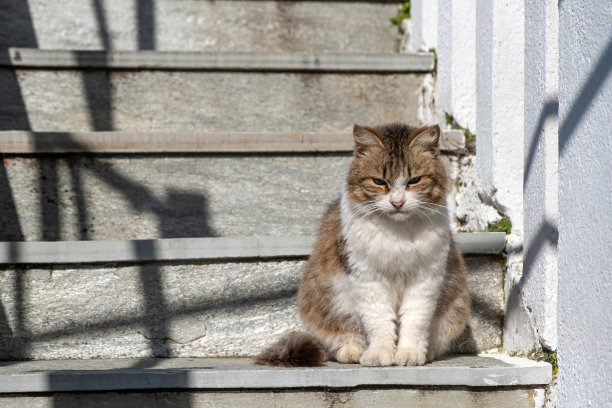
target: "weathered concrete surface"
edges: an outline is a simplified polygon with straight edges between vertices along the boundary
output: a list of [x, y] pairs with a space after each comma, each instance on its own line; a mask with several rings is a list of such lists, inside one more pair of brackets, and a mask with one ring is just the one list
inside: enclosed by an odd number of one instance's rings
[[348, 406], [357, 408], [414, 406], [431, 408], [444, 407], [479, 408], [539, 408], [543, 405], [534, 405], [544, 390], [540, 388], [506, 390], [492, 389], [487, 391], [414, 389], [386, 389], [382, 390], [368, 389], [354, 391], [324, 390], [279, 392], [278, 390], [270, 391], [231, 393], [233, 392], [201, 392], [197, 391], [169, 392], [130, 392], [120, 393], [116, 392], [94, 393], [58, 393], [51, 396], [10, 396], [0, 397], [0, 408], [54, 408], [58, 407], [73, 408], [91, 407], [108, 408], [142, 408], [168, 406], [196, 408], [223, 407], [252, 407], [256, 408], [283, 407], [300, 407], [327, 408], [337, 406]]
[[156, 265], [58, 268], [1, 272], [2, 302], [9, 326], [2, 331], [2, 349], [0, 359], [114, 358], [160, 356], [216, 356], [253, 355], [287, 329], [298, 328], [294, 300], [303, 261], [240, 264], [232, 263]]
[[368, 1], [364, 2], [304, 1], [181, 1], [163, 0], [143, 1], [108, 0], [101, 2], [75, 2], [68, 0], [29, 0], [26, 5], [22, 0], [5, 0], [0, 5], [0, 48], [22, 44], [30, 31], [37, 40], [39, 47], [45, 49], [105, 49], [128, 50], [148, 49], [180, 51], [260, 51], [381, 52], [393, 52], [398, 29], [388, 21], [395, 15], [399, 2]]
[[[0, 272], [1, 302], [0, 359], [55, 359], [144, 357], [155, 356], [188, 357], [254, 355], [286, 331], [300, 328], [295, 305], [295, 295], [304, 261], [273, 261], [275, 262], [121, 265], [33, 268], [26, 270], [5, 269]], [[473, 338], [462, 345], [485, 351], [500, 345], [502, 311], [501, 298], [502, 266], [497, 258], [469, 257], [471, 293], [475, 303], [470, 322]]]
[[[21, 129], [20, 124], [28, 120], [32, 131], [49, 131], [129, 130], [138, 131], [350, 131], [354, 123], [380, 123], [398, 121], [420, 124], [416, 116], [417, 92], [421, 75], [411, 74], [337, 74], [206, 72], [125, 71], [53, 71], [17, 70], [18, 87], [6, 81], [0, 82], [0, 92], [3, 96], [3, 103], [0, 107], [0, 129]], [[12, 72], [0, 68], [0, 77], [9, 77]]]
[[224, 236], [309, 235], [316, 232], [320, 218], [327, 204], [339, 196], [351, 156], [347, 154], [332, 155], [310, 155], [212, 156], [170, 157], [146, 156], [106, 158], [98, 157], [42, 158], [9, 158], [4, 164], [9, 184], [0, 185], [0, 201], [8, 206], [11, 195], [18, 219], [9, 216], [9, 208], [0, 218], [0, 240], [8, 241], [19, 240], [139, 239], [185, 237]]
[[63, 156], [35, 158], [6, 157], [0, 167], [6, 173], [0, 183], [0, 231], [0, 241], [106, 240], [220, 236], [278, 236], [315, 234], [326, 206], [340, 195], [351, 157], [349, 153], [320, 155], [248, 155], [132, 156]]
[[[469, 321], [478, 350], [486, 351], [502, 347], [502, 330], [504, 315], [504, 310], [502, 290], [504, 275], [504, 261], [502, 257], [465, 256], [470, 271], [469, 280], [470, 291], [472, 300], [472, 311]], [[463, 343], [463, 347], [468, 346]]]

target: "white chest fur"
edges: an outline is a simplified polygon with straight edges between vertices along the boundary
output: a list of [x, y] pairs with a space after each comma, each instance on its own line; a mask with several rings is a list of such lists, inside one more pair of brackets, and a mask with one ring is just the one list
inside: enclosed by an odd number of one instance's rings
[[352, 269], [352, 273], [358, 275], [376, 275], [380, 278], [410, 280], [424, 274], [429, 275], [444, 272], [446, 260], [450, 245], [449, 236], [450, 227], [446, 214], [440, 213], [434, 213], [426, 217], [412, 217], [406, 220], [395, 221], [384, 215], [373, 214], [366, 217], [361, 217], [357, 215], [345, 195], [341, 202], [341, 207], [343, 234], [349, 250], [349, 263]]

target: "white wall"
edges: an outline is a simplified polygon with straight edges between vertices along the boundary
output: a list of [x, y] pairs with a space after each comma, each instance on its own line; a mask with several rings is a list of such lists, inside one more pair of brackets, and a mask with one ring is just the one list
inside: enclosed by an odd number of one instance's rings
[[427, 0], [411, 0], [411, 31], [406, 49], [401, 51], [410, 52], [418, 52], [427, 51], [431, 48], [437, 48], [437, 36], [438, 6], [437, 1]]
[[473, 5], [476, 17], [475, 49], [474, 62], [476, 66], [476, 160], [478, 179], [482, 199], [490, 203], [512, 221], [512, 234], [508, 237], [506, 249], [508, 256], [505, 284], [506, 306], [506, 315], [504, 331], [504, 348], [508, 350], [526, 351], [534, 348], [537, 337], [532, 329], [534, 325], [527, 306], [521, 299], [523, 228], [523, 184], [525, 92], [524, 75], [525, 8], [522, 2], [506, 2], [479, 0]]
[[493, 64], [493, 8], [490, 0], [476, 0], [476, 19], [479, 23], [476, 32], [475, 48], [476, 80], [476, 108], [477, 112], [475, 134], [477, 135], [476, 142], [476, 148], [479, 159], [477, 165], [479, 182], [481, 190], [489, 192], [493, 190], [493, 142], [492, 100], [493, 96], [492, 74]]
[[[608, 0], [558, 0], [511, 2], [480, 0], [473, 2], [438, 0], [438, 46], [439, 64], [436, 102], [439, 110], [451, 112], [458, 119], [467, 118], [465, 106], [475, 102], [478, 181], [482, 199], [510, 217], [513, 223], [513, 233], [508, 240], [509, 259], [506, 280], [506, 315], [504, 331], [504, 349], [528, 353], [533, 349], [558, 350], [559, 373], [557, 395], [549, 395], [547, 405], [565, 407], [590, 406], [597, 407], [612, 406], [612, 370], [608, 369], [612, 338], [612, 183], [612, 2]], [[457, 89], [474, 79], [475, 95], [459, 94]], [[466, 68], [467, 60], [458, 59], [457, 50], [463, 50], [472, 60], [476, 71]], [[474, 33], [474, 49], [464, 40]], [[476, 24], [470, 24], [474, 12]]]
[[439, 121], [445, 124], [444, 117], [445, 112], [453, 114], [458, 123], [473, 130], [476, 124], [476, 101], [475, 97], [476, 87], [475, 44], [476, 36], [475, 32], [476, 22], [476, 14], [472, 0], [438, 0], [438, 45], [437, 49], [438, 57], [438, 71], [436, 95], [436, 109], [439, 115]]
[[476, 66], [475, 80], [477, 165], [479, 179], [483, 193], [507, 215], [511, 218], [514, 230], [519, 234], [522, 230], [522, 183], [523, 140], [524, 60], [523, 50], [524, 46], [524, 9], [519, 2], [494, 2], [483, 0], [477, 0], [475, 10], [476, 18], [478, 22], [475, 35], [475, 49], [471, 63]]
[[[485, 226], [494, 211], [483, 211], [487, 204], [512, 221], [512, 234], [508, 236], [506, 250], [508, 255], [505, 285], [506, 316], [503, 341], [505, 350], [525, 352], [539, 347], [535, 318], [524, 298], [528, 291], [523, 291], [526, 281], [523, 277], [523, 174], [525, 119], [525, 5], [519, 1], [506, 2], [485, 0], [469, 1], [438, 0], [438, 71], [436, 93], [436, 109], [439, 113], [450, 112], [462, 126], [468, 127], [476, 133], [476, 162], [479, 197], [484, 204], [472, 206], [478, 211], [476, 224]], [[545, 302], [541, 315], [547, 315], [554, 306]], [[538, 314], [542, 308], [536, 307]]]
[[512, 289], [508, 304], [518, 308], [523, 317], [507, 320], [506, 328], [515, 336], [506, 336], [506, 348], [510, 350], [520, 349], [525, 341], [532, 341], [538, 349], [557, 350], [557, 254], [558, 218], [558, 130], [557, 116], [558, 108], [557, 96], [559, 59], [558, 54], [558, 0], [548, 0], [540, 2], [526, 2], [525, 35], [525, 113], [524, 148], [525, 152], [524, 185], [524, 225], [523, 274], [519, 283]]
[[559, 47], [560, 61], [559, 84], [559, 223], [558, 358], [559, 368], [558, 391], [558, 407], [612, 407], [612, 372], [609, 361], [612, 348], [612, 243], [612, 111], [612, 2], [608, 0], [561, 0], [559, 4]]
[[443, 117], [444, 110], [450, 111], [452, 98], [452, 74], [453, 70], [452, 47], [452, 12], [453, 4], [452, 0], [438, 0], [438, 29], [437, 38], [438, 44], [437, 49], [438, 59], [436, 89], [436, 110], [440, 112], [438, 120], [441, 124], [445, 124]]

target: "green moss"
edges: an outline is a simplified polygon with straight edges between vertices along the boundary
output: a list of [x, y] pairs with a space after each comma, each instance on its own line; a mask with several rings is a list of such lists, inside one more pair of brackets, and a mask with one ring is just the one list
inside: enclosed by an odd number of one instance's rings
[[427, 51], [434, 54], [434, 72], [438, 72], [437, 71], [438, 58], [437, 53], [435, 48], [431, 48]]
[[406, 1], [408, 2], [403, 2], [401, 6], [399, 8], [396, 16], [391, 18], [390, 21], [394, 24], [400, 26], [402, 22], [404, 19], [411, 18], [410, 11], [410, 1]]
[[[463, 131], [466, 143], [466, 148], [472, 152], [475, 152], [475, 147], [476, 135], [469, 130], [469, 128], [464, 127], [460, 125], [450, 113], [445, 112], [446, 123], [454, 129], [458, 129]], [[436, 57], [436, 68], [437, 66], [437, 55]]]
[[504, 233], [509, 234], [511, 233], [512, 225], [511, 220], [507, 218], [503, 218], [491, 224], [487, 227], [487, 232], [506, 232]]
[[[552, 365], [552, 375], [556, 375], [558, 371], [557, 359], [556, 355], [556, 351], [544, 350], [538, 351], [533, 349], [526, 353], [525, 357], [537, 361], [544, 361]], [[520, 353], [516, 353], [515, 355], [520, 355]]]
[[545, 361], [552, 365], [552, 374], [555, 375], [557, 374], [558, 370], [557, 362], [556, 351], [545, 351], [544, 354], [544, 361]]
[[446, 124], [449, 125], [453, 126], [456, 122], [454, 118], [450, 113], [446, 112], [445, 113]]
[[468, 129], [469, 128], [463, 128], [465, 137], [467, 143], [475, 143], [476, 137], [477, 136]]

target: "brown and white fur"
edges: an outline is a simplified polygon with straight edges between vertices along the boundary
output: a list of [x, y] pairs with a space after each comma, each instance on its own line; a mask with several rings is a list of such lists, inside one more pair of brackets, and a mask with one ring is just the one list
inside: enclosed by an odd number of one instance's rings
[[397, 124], [370, 128], [354, 125], [355, 150], [342, 196], [329, 207], [323, 219], [314, 248], [305, 268], [298, 294], [299, 313], [309, 333], [291, 333], [260, 354], [256, 360], [259, 364], [282, 365], [319, 365], [328, 359], [346, 363], [360, 363], [367, 366], [422, 365], [447, 352], [453, 340], [464, 330], [470, 309], [470, 298], [467, 285], [467, 268], [452, 238], [445, 200], [449, 178], [439, 157], [440, 128], [436, 126], [418, 128]]

